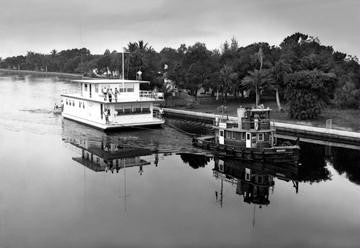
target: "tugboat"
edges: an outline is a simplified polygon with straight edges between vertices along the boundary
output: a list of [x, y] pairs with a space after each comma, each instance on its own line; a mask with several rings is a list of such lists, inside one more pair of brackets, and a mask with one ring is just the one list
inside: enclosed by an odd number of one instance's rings
[[247, 161], [256, 161], [274, 163], [293, 163], [298, 164], [300, 148], [298, 144], [298, 139], [296, 145], [276, 145], [275, 128], [271, 126], [270, 115], [271, 109], [261, 106], [254, 108], [237, 108], [237, 120], [229, 120], [223, 116], [215, 118], [215, 124], [213, 127], [215, 130], [215, 135], [211, 136], [193, 137], [193, 145], [202, 148], [214, 151], [216, 155], [244, 160]]

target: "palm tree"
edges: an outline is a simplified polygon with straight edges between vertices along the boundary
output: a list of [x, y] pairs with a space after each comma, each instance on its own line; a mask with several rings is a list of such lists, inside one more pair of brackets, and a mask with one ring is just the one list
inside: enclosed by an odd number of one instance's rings
[[256, 96], [256, 108], [259, 104], [260, 100], [260, 94], [262, 90], [265, 86], [268, 80], [269, 71], [267, 70], [259, 70], [255, 69], [254, 71], [250, 71], [248, 75], [242, 79], [242, 86], [243, 86], [255, 92]]
[[283, 60], [278, 60], [275, 64], [271, 69], [271, 78], [270, 87], [275, 90], [277, 106], [278, 106], [278, 110], [281, 111], [282, 110], [279, 93], [280, 89], [284, 88], [285, 84], [284, 79], [286, 75], [292, 71], [291, 66]]
[[58, 50], [54, 49], [50, 52], [52, 57], [55, 57], [57, 53], [57, 51]]
[[[227, 96], [228, 91], [233, 87], [233, 83], [235, 79], [239, 76], [238, 75], [237, 73], [233, 71], [233, 67], [230, 65], [225, 64], [220, 71], [220, 77], [222, 85], [222, 96], [224, 104], [226, 104]], [[224, 95], [225, 93], [225, 97], [224, 99]]]

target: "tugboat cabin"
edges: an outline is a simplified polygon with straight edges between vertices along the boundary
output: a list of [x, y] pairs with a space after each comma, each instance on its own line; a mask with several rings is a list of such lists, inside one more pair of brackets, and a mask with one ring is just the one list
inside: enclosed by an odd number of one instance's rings
[[220, 145], [230, 145], [242, 148], [256, 148], [260, 149], [273, 147], [275, 139], [274, 137], [275, 129], [271, 127], [270, 120], [270, 108], [239, 108], [237, 111], [238, 117], [238, 121], [233, 121], [233, 122], [216, 119], [214, 129], [215, 127], [215, 141]]

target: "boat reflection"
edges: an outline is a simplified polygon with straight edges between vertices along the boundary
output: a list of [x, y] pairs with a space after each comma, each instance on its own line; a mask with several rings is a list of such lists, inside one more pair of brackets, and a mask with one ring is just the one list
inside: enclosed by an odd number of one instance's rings
[[131, 167], [138, 167], [139, 174], [142, 175], [144, 171], [143, 167], [152, 163], [157, 167], [159, 163], [159, 154], [149, 149], [138, 147], [130, 146], [124, 143], [111, 141], [111, 139], [103, 140], [99, 141], [99, 139], [91, 139], [76, 137], [63, 137], [63, 141], [80, 150], [79, 154], [80, 155], [71, 159], [95, 172], [100, 172], [119, 173], [120, 170]]
[[213, 171], [214, 177], [220, 180], [220, 190], [215, 192], [215, 198], [222, 208], [223, 202], [223, 195], [224, 181], [236, 186], [236, 194], [244, 196], [243, 197], [244, 202], [251, 204], [262, 206], [266, 206], [270, 204], [270, 198], [269, 200], [270, 190], [274, 191], [275, 183], [274, 178], [286, 181], [291, 181], [297, 194], [299, 187], [299, 183], [297, 178], [298, 174], [298, 170], [297, 166], [290, 166], [282, 167], [274, 164], [254, 163], [244, 163], [237, 160], [233, 160], [217, 158], [213, 158], [215, 159]]

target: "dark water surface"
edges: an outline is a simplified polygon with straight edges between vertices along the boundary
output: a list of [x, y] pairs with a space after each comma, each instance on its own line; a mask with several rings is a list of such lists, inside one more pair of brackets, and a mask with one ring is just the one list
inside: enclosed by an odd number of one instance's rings
[[[52, 114], [51, 110], [54, 103], [59, 102], [61, 93], [76, 90], [76, 86], [61, 79], [24, 77], [2, 75], [0, 79], [0, 247], [201, 247], [360, 247], [360, 213], [359, 208], [360, 196], [359, 151], [302, 144], [301, 168], [281, 168], [270, 165], [254, 165], [212, 157], [191, 146], [191, 138], [184, 133], [168, 126], [155, 130], [137, 129], [107, 135], [97, 130], [69, 121]], [[126, 150], [128, 166], [101, 167], [82, 162], [82, 146], [96, 150], [107, 149]], [[132, 164], [131, 152], [145, 149], [151, 151], [135, 160], [142, 165]], [[170, 121], [171, 124], [191, 131], [194, 123]], [[250, 181], [245, 180], [250, 171], [251, 177]]]

